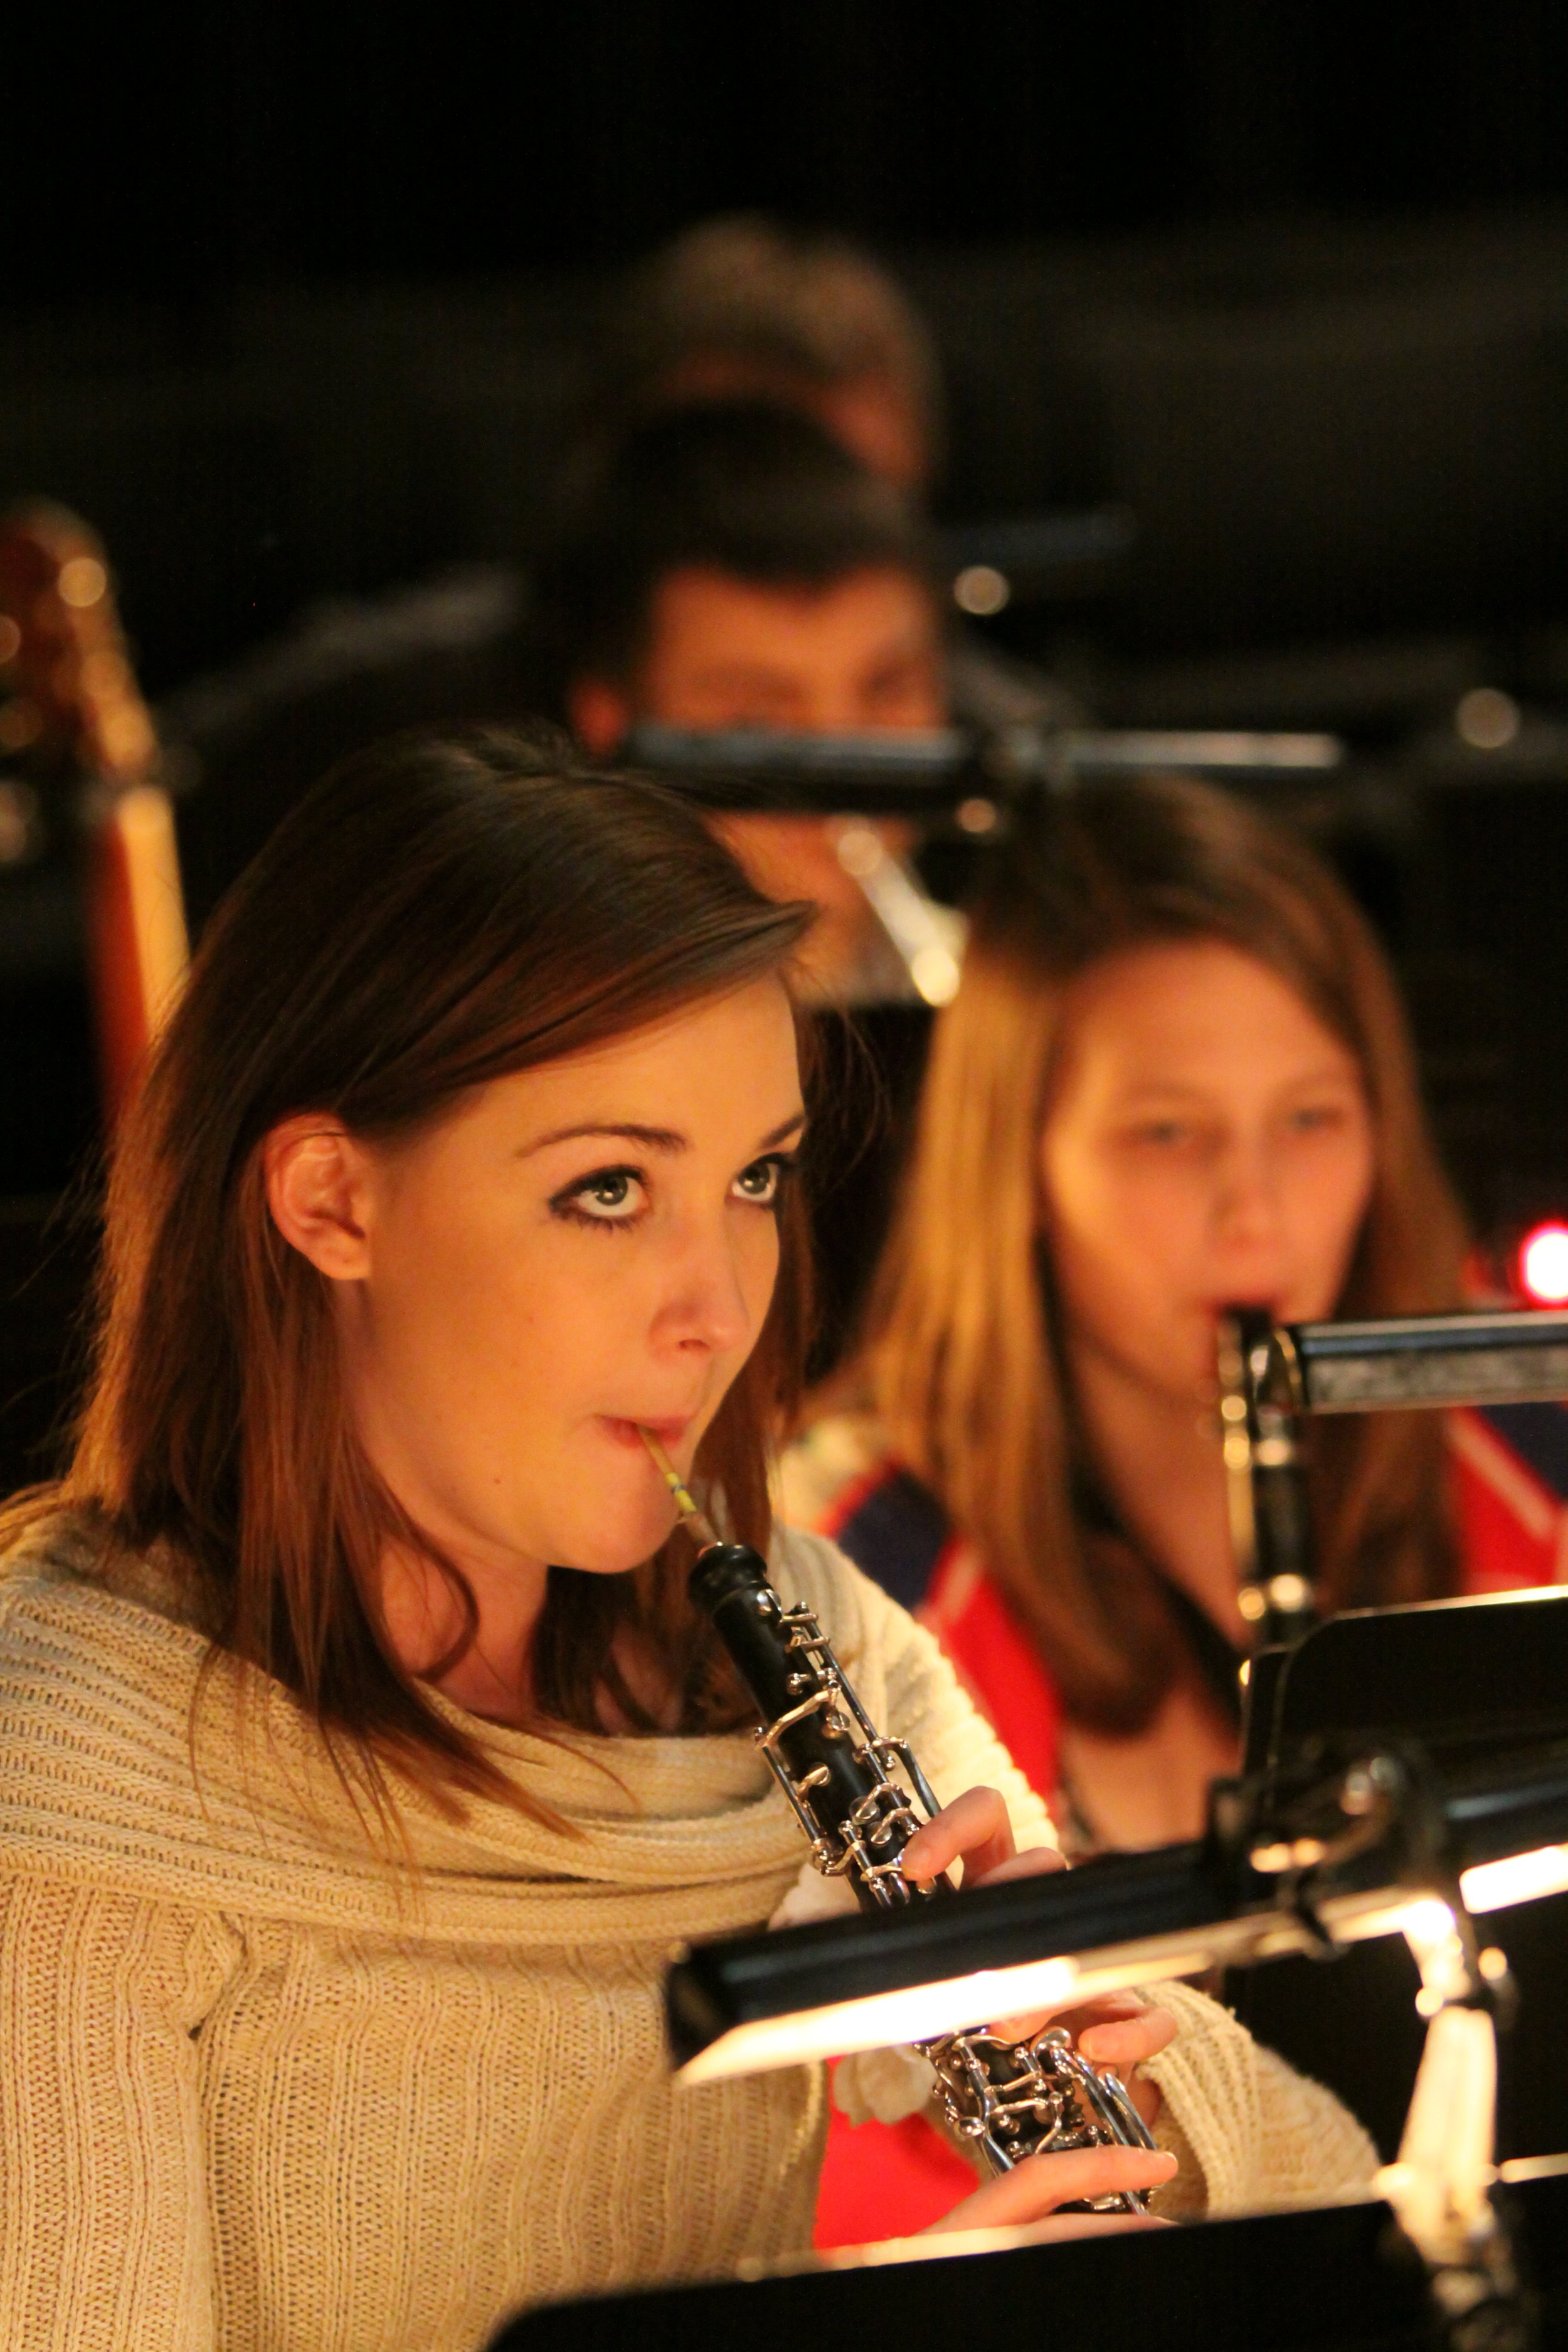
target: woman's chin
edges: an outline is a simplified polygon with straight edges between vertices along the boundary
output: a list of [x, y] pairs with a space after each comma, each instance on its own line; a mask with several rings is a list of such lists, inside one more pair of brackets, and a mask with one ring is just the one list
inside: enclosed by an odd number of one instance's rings
[[671, 1523], [667, 1510], [654, 1517], [564, 1532], [550, 1557], [554, 1564], [588, 1573], [612, 1575], [629, 1573], [647, 1561], [668, 1538]]

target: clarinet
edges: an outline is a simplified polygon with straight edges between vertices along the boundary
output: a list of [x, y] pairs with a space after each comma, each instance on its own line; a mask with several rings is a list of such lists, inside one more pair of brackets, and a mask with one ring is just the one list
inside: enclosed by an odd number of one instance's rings
[[[694, 1601], [710, 1620], [762, 1717], [755, 1739], [809, 1842], [816, 1867], [826, 1876], [846, 1878], [867, 1913], [889, 1913], [953, 1892], [945, 1877], [923, 1887], [905, 1875], [900, 1858], [910, 1838], [940, 1808], [907, 1742], [880, 1734], [867, 1715], [813, 1612], [783, 1603], [757, 1551], [717, 1538], [654, 1440], [648, 1448], [700, 1546], [689, 1586]], [[986, 2032], [949, 2034], [917, 2045], [932, 2066], [942, 2117], [959, 2140], [978, 2148], [993, 2174], [1005, 2172], [1030, 2156], [1113, 2144], [1152, 2148], [1156, 2145], [1121, 2081], [1112, 2073], [1099, 2074], [1080, 2056], [1065, 2029], [1049, 2028], [1026, 2042]], [[1131, 2190], [1083, 2201], [1077, 2210], [1145, 2213], [1145, 2195]]]

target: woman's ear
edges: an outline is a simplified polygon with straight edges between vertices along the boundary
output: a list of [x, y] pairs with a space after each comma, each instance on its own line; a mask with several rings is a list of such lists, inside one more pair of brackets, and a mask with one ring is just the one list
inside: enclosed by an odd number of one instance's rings
[[265, 1139], [263, 1160], [268, 1202], [272, 1219], [282, 1236], [324, 1275], [337, 1281], [359, 1280], [370, 1272], [371, 1244], [365, 1215], [369, 1173], [363, 1150], [340, 1121], [326, 1114], [300, 1114], [280, 1123]]

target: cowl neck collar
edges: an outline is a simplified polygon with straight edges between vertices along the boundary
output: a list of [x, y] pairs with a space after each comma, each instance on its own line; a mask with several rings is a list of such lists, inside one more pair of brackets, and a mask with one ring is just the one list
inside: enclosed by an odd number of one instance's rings
[[802, 1862], [800, 1834], [748, 1733], [691, 1738], [564, 1735], [562, 1742], [481, 1722], [442, 1698], [437, 1702], [561, 1820], [544, 1824], [493, 1800], [464, 1800], [464, 1818], [452, 1821], [425, 1792], [398, 1784], [397, 1822], [414, 1869], [376, 1847], [305, 1712], [288, 1690], [213, 1648], [200, 1631], [143, 1599], [82, 1580], [68, 1553], [19, 1559], [0, 1585], [0, 1860], [137, 1892], [246, 1911], [258, 1907], [316, 1925], [540, 1942], [719, 1932], [768, 1916]]

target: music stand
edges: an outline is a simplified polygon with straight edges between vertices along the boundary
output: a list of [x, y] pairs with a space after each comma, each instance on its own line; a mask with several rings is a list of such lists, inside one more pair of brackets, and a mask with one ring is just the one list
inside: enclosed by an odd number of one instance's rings
[[[959, 2347], [1018, 2341], [1080, 2347], [1089, 2352], [1432, 2352], [1438, 2340], [1425, 2273], [1384, 2202], [1370, 2201], [1327, 2209], [1047, 2243], [1027, 2230], [979, 2232], [818, 2256], [757, 2278], [671, 2286], [545, 2305], [514, 2319], [492, 2341], [490, 2352], [687, 2352], [718, 2344], [753, 2352], [802, 2352], [803, 2346], [841, 2341], [898, 2346], [899, 2352], [959, 2352]], [[1532, 2287], [1539, 2352], [1562, 2352], [1568, 2340], [1568, 2159], [1508, 2168], [1498, 2195]]]

